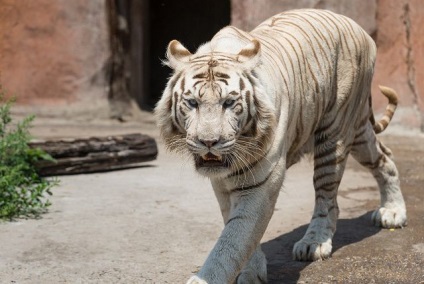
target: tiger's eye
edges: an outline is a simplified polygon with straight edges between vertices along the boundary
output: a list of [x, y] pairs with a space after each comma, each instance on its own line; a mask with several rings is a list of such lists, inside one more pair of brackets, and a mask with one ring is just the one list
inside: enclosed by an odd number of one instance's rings
[[191, 99], [187, 100], [188, 103], [191, 107], [196, 108], [198, 105], [197, 101], [194, 99]]
[[235, 100], [233, 99], [228, 99], [224, 102], [223, 106], [227, 108], [232, 106], [234, 104]]

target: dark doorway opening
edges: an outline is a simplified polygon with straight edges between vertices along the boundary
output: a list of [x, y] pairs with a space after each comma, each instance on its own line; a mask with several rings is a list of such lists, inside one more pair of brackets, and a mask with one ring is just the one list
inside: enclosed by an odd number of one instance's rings
[[144, 33], [143, 50], [147, 51], [144, 56], [144, 69], [142, 82], [146, 85], [142, 87], [143, 91], [136, 94], [137, 100], [141, 108], [145, 110], [152, 110], [162, 94], [168, 79], [172, 71], [167, 67], [162, 65], [161, 60], [165, 59], [166, 47], [171, 40], [176, 39], [185, 45], [191, 52], [195, 52], [198, 46], [205, 42], [209, 41], [215, 33], [225, 26], [230, 25], [231, 15], [231, 4], [229, 0], [149, 0], [147, 7], [148, 13], [143, 13], [144, 17], [148, 17], [148, 24], [144, 28]]

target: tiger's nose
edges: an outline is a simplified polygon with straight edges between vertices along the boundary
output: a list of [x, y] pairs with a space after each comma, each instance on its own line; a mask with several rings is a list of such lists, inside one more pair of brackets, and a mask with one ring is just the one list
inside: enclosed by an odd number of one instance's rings
[[219, 140], [217, 139], [212, 139], [208, 140], [204, 139], [199, 139], [199, 141], [210, 149], [211, 148], [218, 143]]

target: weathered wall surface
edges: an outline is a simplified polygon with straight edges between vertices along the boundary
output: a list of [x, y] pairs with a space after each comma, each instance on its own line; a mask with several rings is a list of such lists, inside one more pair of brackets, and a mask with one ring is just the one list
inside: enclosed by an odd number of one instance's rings
[[396, 115], [396, 119], [406, 125], [424, 130], [424, 53], [424, 8], [423, 1], [417, 0], [379, 0], [378, 5], [377, 21], [378, 29], [376, 39], [378, 50], [373, 90], [375, 105], [381, 107], [382, 103], [384, 104], [384, 97], [377, 96], [377, 84], [387, 85], [395, 88], [400, 97], [400, 109]]
[[[0, 82], [10, 94], [17, 96], [18, 102], [32, 106], [64, 105], [81, 101], [84, 105], [107, 104], [105, 66], [110, 55], [105, 0], [36, 0], [0, 0]], [[393, 87], [400, 95], [400, 109], [396, 112], [395, 120], [405, 125], [424, 130], [424, 6], [421, 0], [237, 0], [231, 0], [232, 12], [232, 24], [246, 30], [250, 30], [269, 16], [285, 10], [299, 8], [317, 8], [328, 9], [349, 16], [359, 23], [377, 41], [378, 53], [373, 88], [374, 109], [379, 113], [383, 110], [387, 102], [377, 89], [379, 84]]]
[[369, 34], [373, 34], [376, 29], [376, 0], [358, 0], [354, 1], [348, 0], [232, 0], [232, 24], [247, 31], [251, 30], [263, 21], [269, 17], [285, 10], [307, 8], [327, 9], [347, 16], [358, 22]]
[[300, 8], [314, 8], [327, 9], [348, 16], [357, 22], [376, 40], [378, 51], [375, 74], [372, 87], [374, 108], [377, 112], [382, 112], [387, 104], [386, 98], [379, 93], [378, 85], [386, 85], [395, 89], [399, 95], [399, 108], [395, 116], [394, 121], [413, 128], [419, 128], [424, 132], [424, 6], [422, 0], [359, 0], [355, 1], [347, 0], [231, 0], [233, 9], [232, 14], [232, 24], [246, 30], [250, 30], [265, 19], [281, 11]]
[[15, 95], [20, 103], [35, 105], [63, 105], [74, 102], [88, 100], [95, 103], [100, 98], [106, 102], [104, 68], [109, 52], [108, 33], [104, 0], [57, 0], [53, 1], [49, 0], [0, 0], [0, 82], [10, 95]]

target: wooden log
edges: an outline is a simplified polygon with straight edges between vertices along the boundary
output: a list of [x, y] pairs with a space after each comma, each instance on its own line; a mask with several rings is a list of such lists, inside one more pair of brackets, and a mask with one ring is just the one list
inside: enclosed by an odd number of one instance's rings
[[42, 176], [47, 176], [73, 174], [88, 173], [106, 171], [132, 167], [139, 165], [139, 163], [150, 161], [156, 159], [158, 152], [156, 143], [154, 139], [146, 135], [140, 134], [129, 134], [125, 135], [104, 137], [93, 137], [85, 139], [71, 139], [55, 141], [43, 141], [30, 143], [30, 147], [35, 148], [40, 148], [52, 156], [57, 161], [39, 161], [36, 165], [38, 173]]

